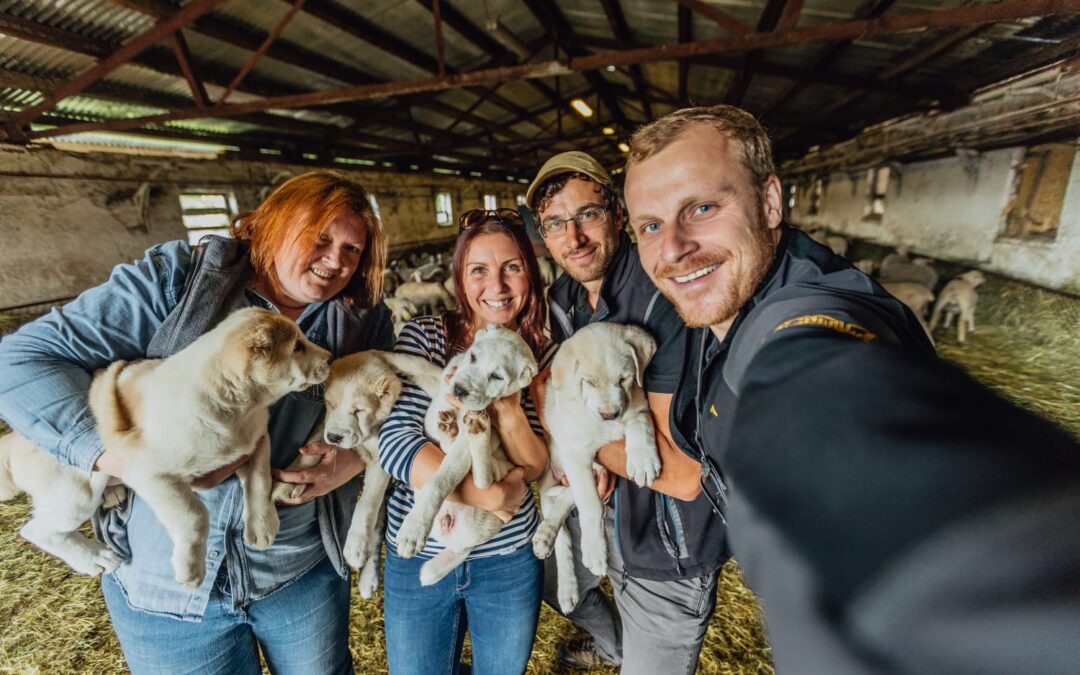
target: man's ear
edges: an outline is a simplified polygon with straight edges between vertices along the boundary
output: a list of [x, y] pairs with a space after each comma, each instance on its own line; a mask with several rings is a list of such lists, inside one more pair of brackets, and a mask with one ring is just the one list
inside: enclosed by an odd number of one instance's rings
[[776, 229], [780, 224], [783, 218], [783, 196], [782, 187], [779, 177], [772, 173], [766, 181], [762, 190], [762, 207], [766, 223], [769, 229]]
[[636, 384], [643, 387], [643, 374], [656, 350], [655, 340], [645, 331], [639, 328], [629, 328], [626, 332], [626, 340], [631, 349], [631, 353], [635, 366]]

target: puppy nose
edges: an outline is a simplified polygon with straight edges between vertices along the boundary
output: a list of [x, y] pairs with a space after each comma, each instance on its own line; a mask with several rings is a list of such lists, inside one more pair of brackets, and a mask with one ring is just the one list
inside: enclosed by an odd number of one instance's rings
[[614, 411], [600, 411], [600, 415], [603, 420], [608, 421], [614, 420], [618, 417], [618, 413]]
[[338, 445], [343, 439], [343, 435], [334, 433], [326, 433], [325, 436], [326, 440], [331, 444]]
[[460, 399], [465, 396], [467, 392], [466, 388], [460, 384], [455, 384], [452, 388], [452, 392], [455, 397]]

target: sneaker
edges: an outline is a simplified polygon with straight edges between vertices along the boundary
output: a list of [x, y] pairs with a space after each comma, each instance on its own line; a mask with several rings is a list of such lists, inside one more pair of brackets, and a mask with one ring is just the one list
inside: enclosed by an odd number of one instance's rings
[[563, 665], [572, 669], [587, 670], [594, 667], [605, 666], [617, 666], [618, 664], [603, 656], [596, 648], [594, 638], [590, 635], [586, 634], [573, 637], [563, 641], [558, 645], [556, 653], [557, 660]]

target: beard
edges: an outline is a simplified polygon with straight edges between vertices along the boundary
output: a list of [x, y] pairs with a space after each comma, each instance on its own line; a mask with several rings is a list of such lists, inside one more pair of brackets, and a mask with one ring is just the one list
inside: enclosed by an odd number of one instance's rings
[[[711, 327], [732, 319], [751, 298], [770, 268], [776, 247], [771, 231], [765, 226], [764, 214], [760, 214], [758, 226], [752, 229], [752, 237], [747, 255], [735, 261], [731, 251], [726, 249], [683, 261], [676, 265], [664, 265], [656, 268], [655, 279], [661, 280], [658, 286], [664, 295], [671, 301], [680, 317], [689, 328]], [[709, 306], [701, 307], [702, 299], [692, 300], [681, 296], [676, 283], [671, 277], [685, 274], [717, 264], [722, 270], [727, 265], [728, 280], [715, 283], [721, 287], [708, 289], [704, 300]]]
[[[564, 259], [566, 263], [562, 265], [567, 274], [577, 282], [582, 284], [600, 279], [605, 275], [615, 252], [615, 246], [602, 241], [592, 243], [583, 247], [566, 252]], [[590, 250], [590, 246], [595, 252], [594, 259], [585, 266], [579, 266], [569, 262], [569, 257]]]

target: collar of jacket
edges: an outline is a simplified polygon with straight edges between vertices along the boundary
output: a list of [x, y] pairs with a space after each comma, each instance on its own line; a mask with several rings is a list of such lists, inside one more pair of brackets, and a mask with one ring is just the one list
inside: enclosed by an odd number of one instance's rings
[[[618, 236], [618, 246], [604, 275], [595, 314], [600, 314], [602, 309], [609, 309], [616, 290], [622, 287], [631, 277], [633, 271], [632, 254], [634, 245], [625, 230], [620, 230]], [[552, 285], [549, 290], [549, 299], [567, 312], [575, 303], [575, 293], [583, 290], [583, 286], [564, 272]]]

